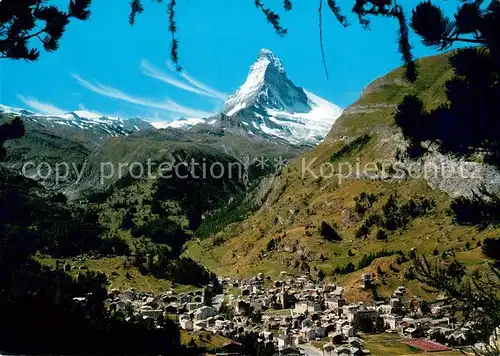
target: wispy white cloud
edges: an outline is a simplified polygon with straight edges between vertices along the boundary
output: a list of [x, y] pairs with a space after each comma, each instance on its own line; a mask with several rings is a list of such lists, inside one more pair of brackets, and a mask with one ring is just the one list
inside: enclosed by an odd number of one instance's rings
[[115, 99], [150, 108], [163, 110], [177, 113], [185, 116], [194, 117], [204, 117], [211, 116], [215, 113], [212, 113], [184, 106], [168, 98], [163, 101], [157, 101], [145, 98], [138, 97], [131, 95], [107, 85], [102, 84], [98, 82], [92, 83], [84, 79], [77, 74], [72, 74], [73, 78], [81, 85], [85, 88], [95, 93]]
[[[201, 82], [187, 73], [185, 72], [181, 73], [181, 77], [185, 79], [188, 83], [185, 82], [174, 77], [149, 63], [146, 59], [142, 59], [141, 64], [141, 69], [143, 74], [186, 91], [200, 95], [218, 99], [221, 100], [227, 100], [228, 95], [217, 90]], [[167, 66], [172, 70], [171, 65], [170, 67], [167, 62]]]
[[179, 116], [174, 114], [171, 112], [152, 109], [153, 110], [149, 110], [142, 115], [141, 118], [147, 121], [153, 122], [157, 122], [166, 121], [166, 122], [179, 119]]
[[170, 76], [166, 73], [162, 71], [148, 62], [147, 60], [143, 59], [141, 62], [141, 69], [143, 74], [150, 77], [184, 90], [201, 95], [206, 96], [211, 96], [206, 92], [190, 85], [184, 82], [174, 78]]
[[97, 111], [93, 110], [91, 110], [87, 109], [85, 105], [81, 103], [77, 105], [80, 112], [81, 111], [87, 112], [100, 117], [107, 116]]
[[18, 94], [17, 96], [19, 100], [20, 100], [27, 106], [33, 110], [40, 114], [47, 115], [62, 115], [68, 112], [68, 111], [59, 108], [51, 104], [39, 101], [38, 99], [31, 97], [26, 97], [22, 95]]
[[122, 113], [109, 114], [103, 113], [99, 111], [88, 109], [83, 103], [79, 103], [78, 106], [78, 110], [75, 110], [75, 113], [79, 115], [83, 115], [87, 117], [98, 118], [106, 117], [111, 118], [122, 118], [124, 117]]
[[188, 74], [187, 72], [184, 72], [180, 74], [183, 78], [196, 87], [203, 90], [211, 96], [218, 99], [225, 100], [228, 98], [228, 94], [220, 92], [213, 88], [199, 81], [193, 77]]

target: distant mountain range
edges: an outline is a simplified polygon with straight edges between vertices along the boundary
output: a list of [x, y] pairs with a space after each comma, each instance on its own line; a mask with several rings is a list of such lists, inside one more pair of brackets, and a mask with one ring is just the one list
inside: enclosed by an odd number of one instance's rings
[[0, 105], [0, 114], [12, 114], [22, 116], [25, 121], [64, 137], [81, 137], [84, 145], [92, 147], [98, 146], [109, 137], [127, 136], [137, 131], [170, 128], [199, 131], [198, 125], [209, 125], [229, 133], [247, 137], [253, 140], [283, 141], [293, 145], [306, 146], [315, 146], [322, 141], [342, 112], [341, 108], [297, 86], [288, 78], [282, 62], [269, 50], [263, 49], [252, 66], [245, 82], [223, 105], [219, 114], [208, 118], [183, 118], [170, 122], [151, 122], [138, 118], [123, 119], [98, 115], [94, 113], [80, 110], [60, 115], [43, 115], [24, 109]]
[[123, 119], [97, 115], [93, 113], [85, 111], [74, 111], [61, 115], [43, 115], [23, 109], [0, 105], [0, 114], [8, 114], [21, 116], [26, 124], [43, 129], [62, 137], [80, 137], [80, 141], [86, 146], [93, 147], [101, 144], [110, 137], [115, 137], [126, 136], [136, 131], [154, 129], [150, 122], [137, 118]]

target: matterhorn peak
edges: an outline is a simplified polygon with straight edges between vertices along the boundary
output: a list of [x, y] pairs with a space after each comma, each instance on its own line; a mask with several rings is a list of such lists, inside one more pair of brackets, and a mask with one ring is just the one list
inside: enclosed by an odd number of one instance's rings
[[273, 109], [282, 110], [290, 112], [301, 112], [308, 111], [312, 108], [308, 104], [308, 100], [305, 94], [301, 88], [295, 86], [288, 78], [283, 65], [280, 59], [268, 49], [262, 49], [259, 54], [257, 61], [251, 67], [245, 83], [227, 100], [223, 107], [222, 112], [228, 116], [231, 116], [243, 109], [251, 107], [260, 107], [264, 109]]
[[285, 70], [283, 65], [281, 61], [273, 52], [268, 49], [263, 48], [260, 52], [258, 58], [257, 62], [262, 61], [268, 61], [267, 63], [263, 63], [267, 66], [266, 67], [270, 65], [274, 66], [280, 72], [284, 74], [285, 74]]
[[221, 126], [230, 129], [247, 132], [251, 137], [268, 139], [279, 138], [294, 144], [309, 145], [315, 145], [322, 141], [330, 129], [333, 123], [342, 113], [341, 108], [295, 85], [287, 76], [283, 63], [273, 52], [267, 49], [261, 49], [256, 60], [252, 65], [244, 84], [229, 97], [222, 109], [222, 115], [214, 121]]

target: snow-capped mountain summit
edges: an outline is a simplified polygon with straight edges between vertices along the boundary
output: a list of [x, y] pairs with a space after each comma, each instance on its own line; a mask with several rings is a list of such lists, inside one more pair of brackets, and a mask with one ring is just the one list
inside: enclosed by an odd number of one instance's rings
[[275, 136], [294, 144], [318, 145], [330, 130], [334, 122], [343, 113], [341, 108], [297, 86], [288, 78], [281, 60], [269, 50], [262, 48], [256, 61], [251, 67], [245, 83], [233, 94], [229, 98], [223, 106], [221, 114], [232, 118], [234, 120], [217, 120], [214, 125], [225, 126], [232, 122], [240, 129], [244, 126], [249, 135], [258, 135], [270, 139]]
[[318, 145], [328, 133], [336, 119], [343, 113], [341, 108], [297, 86], [288, 78], [283, 64], [279, 58], [268, 49], [262, 49], [256, 61], [251, 67], [248, 75], [243, 85], [233, 93], [223, 105], [220, 113], [210, 118], [200, 118], [183, 119], [166, 123], [152, 123], [156, 128], [163, 128], [167, 127], [196, 130], [196, 124], [202, 124], [209, 125], [233, 133], [249, 136], [255, 139], [264, 139], [270, 141], [278, 139], [297, 145]]
[[169, 121], [161, 121], [151, 122], [152, 125], [157, 129], [173, 128], [182, 129], [186, 129], [191, 127], [197, 124], [204, 123], [206, 122], [206, 120], [202, 118], [180, 118], [180, 119], [173, 121], [167, 122]]
[[296, 86], [288, 79], [283, 65], [279, 58], [275, 56], [272, 52], [266, 49], [262, 49], [257, 60], [252, 66], [245, 82], [233, 95], [231, 95], [222, 108], [222, 113], [228, 116], [231, 116], [242, 109], [254, 106], [255, 107], [291, 112], [307, 112], [312, 109], [309, 103], [306, 95], [302, 89]]
[[136, 131], [154, 129], [150, 123], [139, 118], [124, 119], [112, 117], [103, 116], [96, 113], [80, 110], [70, 112], [60, 115], [43, 115], [23, 109], [10, 107], [0, 104], [0, 114], [9, 114], [21, 116], [26, 124], [34, 126], [56, 134], [61, 136], [80, 137], [82, 142], [86, 145], [93, 146], [101, 144], [106, 139], [110, 137], [126, 136]]

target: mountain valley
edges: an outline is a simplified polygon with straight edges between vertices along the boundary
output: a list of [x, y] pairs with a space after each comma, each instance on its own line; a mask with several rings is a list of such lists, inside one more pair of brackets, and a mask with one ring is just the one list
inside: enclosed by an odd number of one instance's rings
[[117, 3], [93, 0], [0, 0], [0, 355], [381, 356], [433, 355], [438, 356], [500, 356], [500, 0], [415, 1], [375, 0], [335, 1], [221, 1], [133, 0]]
[[[435, 299], [415, 277], [414, 260], [417, 255], [446, 262], [459, 261], [470, 271], [485, 271], [492, 261], [484, 252], [482, 244], [500, 238], [494, 222], [481, 226], [459, 220], [453, 208], [460, 198], [472, 200], [485, 192], [495, 192], [500, 182], [498, 169], [477, 157], [459, 157], [440, 151], [439, 146], [428, 144], [429, 151], [421, 158], [411, 158], [407, 153], [408, 143], [394, 119], [399, 104], [408, 93], [418, 96], [429, 110], [446, 103], [445, 82], [453, 76], [448, 54], [418, 60], [420, 75], [413, 85], [404, 80], [404, 68], [399, 68], [369, 84], [356, 102], [344, 110], [294, 85], [287, 77], [280, 60], [269, 51], [262, 50], [246, 81], [212, 118], [184, 119], [169, 123], [149, 123], [138, 118], [126, 120], [94, 116], [80, 111], [58, 116], [46, 116], [2, 106], [0, 121], [10, 123], [21, 117], [26, 132], [21, 138], [5, 141], [1, 174], [7, 177], [1, 191], [11, 194], [11, 186], [15, 180], [24, 193], [10, 201], [15, 217], [32, 210], [26, 229], [53, 231], [55, 238], [34, 253], [34, 260], [43, 268], [60, 269], [62, 265], [71, 276], [78, 277], [82, 270], [105, 274], [109, 288], [120, 298], [133, 288], [149, 295], [201, 290], [211, 296], [220, 292], [220, 280], [244, 281], [255, 277], [278, 280], [284, 275], [304, 275], [322, 285], [339, 284], [348, 301], [370, 303], [390, 299], [399, 286], [405, 286], [418, 301]], [[157, 167], [166, 162], [173, 167], [182, 167], [169, 177], [145, 174], [144, 167]], [[63, 161], [75, 167], [62, 178], [39, 169], [40, 163], [55, 167]], [[218, 176], [206, 173], [206, 166], [230, 167]], [[368, 275], [373, 277], [370, 288], [360, 288], [360, 281]], [[465, 165], [470, 176], [463, 177], [459, 169]], [[77, 232], [71, 227], [70, 220], [78, 221]], [[229, 288], [231, 299], [240, 292]], [[65, 235], [83, 237], [69, 240]], [[43, 217], [43, 209], [53, 215]], [[45, 241], [43, 232], [36, 240]]]
[[[137, 232], [122, 226], [125, 220], [138, 229], [152, 221], [167, 221], [187, 233], [186, 255], [222, 275], [243, 277], [260, 272], [275, 276], [282, 270], [334, 276], [335, 271], [351, 262], [355, 264], [370, 254], [380, 254], [384, 251], [400, 251], [407, 256], [413, 248], [424, 254], [456, 254], [467, 259], [478, 254], [480, 241], [487, 237], [496, 237], [495, 229], [476, 231], [475, 227], [456, 225], [448, 212], [451, 201], [458, 196], [469, 197], [482, 186], [497, 187], [500, 180], [495, 167], [473, 161], [468, 162], [472, 170], [481, 173], [473, 180], [465, 180], [455, 174], [444, 178], [441, 173], [413, 179], [407, 172], [411, 167], [422, 173], [427, 163], [445, 160], [448, 165], [462, 162], [435, 151], [419, 162], [403, 156], [407, 144], [393, 121], [393, 111], [406, 94], [416, 93], [429, 107], [436, 107], [447, 100], [443, 90], [444, 82], [451, 77], [447, 54], [423, 59], [419, 63], [421, 74], [415, 84], [409, 85], [402, 77], [402, 69], [398, 69], [368, 85], [357, 101], [343, 112], [337, 107], [296, 86], [287, 78], [281, 61], [268, 50], [262, 50], [245, 83], [224, 105], [220, 114], [208, 119], [177, 121], [160, 130], [140, 119], [125, 120], [94, 116], [80, 111], [60, 116], [42, 116], [23, 110], [2, 106], [4, 120], [21, 115], [26, 128], [26, 136], [6, 143], [5, 166], [19, 173], [26, 162], [35, 162], [31, 170], [24, 170], [25, 176], [36, 179], [53, 194], [63, 192], [70, 200], [87, 202], [100, 212], [100, 219], [111, 235], [132, 243]], [[166, 179], [135, 176], [132, 170], [121, 176], [113, 167], [120, 165], [169, 162], [173, 164], [202, 160], [209, 165], [222, 162], [224, 166], [238, 165], [243, 168], [235, 178], [226, 174], [220, 179]], [[430, 204], [429, 208], [390, 230], [373, 223], [366, 228], [366, 218], [386, 205], [390, 199], [398, 207], [408, 204]], [[37, 177], [36, 164], [43, 162], [53, 163], [70, 162], [80, 169], [57, 183], [52, 176]], [[398, 254], [390, 253], [369, 266], [334, 278], [349, 279], [354, 286], [361, 274], [380, 265], [395, 265]], [[404, 279], [411, 263], [407, 261], [387, 273], [382, 290], [388, 291]], [[376, 177], [346, 175], [342, 167], [378, 162]], [[374, 197], [369, 209], [361, 214], [355, 209], [366, 194]], [[332, 226], [339, 236], [338, 241], [330, 241], [323, 236], [322, 227]], [[102, 162], [112, 162], [113, 173], [102, 177]], [[323, 164], [330, 164], [328, 176], [319, 174]], [[394, 168], [399, 165], [408, 174], [398, 177]], [[309, 149], [322, 139], [322, 134], [326, 137], [316, 148]]]

